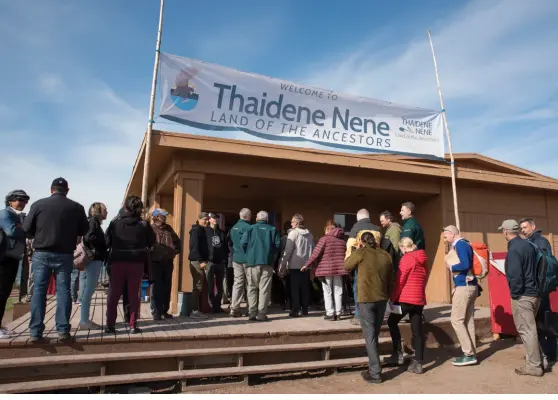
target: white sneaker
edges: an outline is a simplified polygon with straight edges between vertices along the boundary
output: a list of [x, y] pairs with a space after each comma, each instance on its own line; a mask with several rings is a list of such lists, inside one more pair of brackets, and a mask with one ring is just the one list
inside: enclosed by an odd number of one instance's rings
[[9, 339], [13, 337], [14, 335], [14, 333], [5, 328], [0, 328], [0, 339]]
[[99, 325], [91, 321], [87, 322], [89, 323], [81, 324], [79, 325], [79, 329], [80, 331], [95, 330], [100, 330], [101, 328]]
[[192, 311], [190, 315], [190, 318], [195, 319], [208, 319], [208, 316], [204, 314], [199, 311], [195, 310], [197, 311]]

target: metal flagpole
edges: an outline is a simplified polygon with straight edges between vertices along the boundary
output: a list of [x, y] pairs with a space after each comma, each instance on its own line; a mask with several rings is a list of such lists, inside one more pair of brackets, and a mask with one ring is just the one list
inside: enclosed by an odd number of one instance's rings
[[156, 46], [155, 60], [154, 64], [152, 85], [150, 101], [149, 114], [145, 145], [144, 166], [142, 185], [142, 192], [141, 196], [144, 207], [147, 207], [148, 193], [148, 183], [150, 162], [151, 144], [152, 131], [153, 123], [157, 81], [157, 77], [159, 61], [161, 42], [163, 20], [164, 0], [160, 0], [160, 10], [158, 30]]
[[460, 223], [458, 209], [458, 205], [456, 183], [456, 177], [455, 164], [453, 154], [450, 132], [448, 124], [440, 82], [438, 69], [433, 42], [430, 30], [428, 28], [428, 34], [430, 42], [434, 64], [436, 76], [438, 90], [443, 117], [444, 124], [448, 143], [448, 147], [450, 156], [450, 164], [452, 185], [453, 197], [454, 210], [456, 227], [460, 230]]

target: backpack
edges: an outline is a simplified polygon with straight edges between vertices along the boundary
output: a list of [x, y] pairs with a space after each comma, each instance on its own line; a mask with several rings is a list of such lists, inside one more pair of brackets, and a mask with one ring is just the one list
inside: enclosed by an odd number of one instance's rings
[[472, 248], [474, 256], [471, 270], [471, 274], [475, 276], [475, 278], [479, 279], [483, 279], [488, 273], [489, 266], [492, 258], [491, 253], [487, 246], [483, 243], [479, 242], [470, 242], [465, 240]]
[[558, 261], [552, 254], [541, 249], [534, 243], [528, 240], [527, 240], [535, 249], [537, 253], [536, 264], [536, 282], [538, 291], [541, 296], [547, 296], [552, 292], [556, 290], [558, 286]]

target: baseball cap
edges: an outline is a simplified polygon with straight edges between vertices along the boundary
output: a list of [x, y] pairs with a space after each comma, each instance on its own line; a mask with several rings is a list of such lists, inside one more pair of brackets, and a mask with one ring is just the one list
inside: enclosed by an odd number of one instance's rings
[[447, 231], [455, 235], [458, 235], [460, 233], [458, 228], [457, 227], [453, 225], [450, 225], [443, 228], [443, 231]]
[[218, 219], [219, 219], [219, 216], [214, 213], [209, 213], [208, 216], [209, 218]]
[[505, 230], [513, 232], [517, 232], [520, 230], [520, 226], [518, 222], [515, 220], [510, 220], [505, 220], [498, 229], [499, 230]]
[[209, 217], [208, 213], [204, 212], [200, 212], [198, 216], [198, 220], [205, 219], [209, 218]]
[[18, 189], [16, 190], [10, 191], [6, 196], [6, 201], [13, 201], [18, 200], [29, 201], [30, 198], [24, 190]]
[[54, 179], [51, 185], [51, 187], [57, 187], [65, 189], [67, 189], [69, 188], [68, 183], [64, 178], [60, 177], [55, 179]]
[[152, 213], [152, 216], [155, 217], [162, 215], [160, 216], [167, 216], [169, 213], [165, 210], [160, 208], [156, 208]]

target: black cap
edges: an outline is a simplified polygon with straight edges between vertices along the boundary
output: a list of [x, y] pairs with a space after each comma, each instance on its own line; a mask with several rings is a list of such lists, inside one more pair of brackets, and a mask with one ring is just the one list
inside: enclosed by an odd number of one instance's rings
[[51, 187], [55, 187], [60, 188], [67, 190], [69, 189], [68, 183], [64, 178], [60, 177], [53, 180]]
[[218, 219], [219, 219], [219, 216], [214, 213], [209, 213], [208, 216], [209, 218]]

